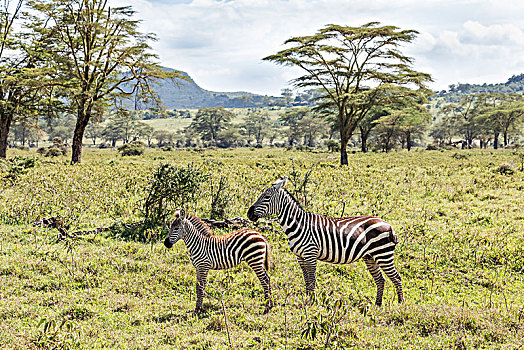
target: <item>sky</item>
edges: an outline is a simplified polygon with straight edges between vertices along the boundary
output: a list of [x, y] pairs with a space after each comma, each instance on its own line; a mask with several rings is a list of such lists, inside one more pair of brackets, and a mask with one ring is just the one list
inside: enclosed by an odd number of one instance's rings
[[431, 74], [434, 81], [428, 85], [433, 90], [447, 89], [453, 83], [502, 83], [513, 75], [524, 73], [524, 1], [512, 0], [296, 0], [113, 0], [120, 5], [131, 5], [137, 11], [136, 18], [141, 20], [141, 31], [155, 33], [158, 40], [152, 44], [154, 52], [158, 54], [162, 65], [187, 72], [204, 89], [215, 91], [245, 91], [266, 95], [279, 96], [282, 88], [291, 87], [290, 81], [301, 74], [298, 69], [263, 61], [262, 58], [284, 49], [284, 41], [293, 36], [311, 35], [328, 24], [359, 26], [372, 21], [378, 21], [382, 25], [394, 25], [402, 29], [413, 29], [420, 32], [414, 41], [402, 47], [402, 52], [414, 58], [414, 69]]

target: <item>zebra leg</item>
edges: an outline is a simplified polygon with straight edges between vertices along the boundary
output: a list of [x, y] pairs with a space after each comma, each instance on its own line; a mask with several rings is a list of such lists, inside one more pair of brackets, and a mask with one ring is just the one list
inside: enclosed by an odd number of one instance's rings
[[388, 262], [378, 262], [379, 265], [382, 270], [386, 275], [393, 283], [397, 291], [398, 301], [399, 303], [403, 303], [404, 301], [402, 285], [402, 280], [400, 275], [397, 271], [393, 263], [393, 259]]
[[377, 263], [372, 257], [368, 256], [364, 256], [363, 259], [365, 263], [368, 270], [372, 276], [375, 282], [377, 288], [376, 301], [376, 306], [381, 306], [382, 304], [383, 295], [385, 282], [385, 278], [383, 276]]
[[203, 296], [205, 291], [205, 287], [207, 282], [207, 276], [209, 271], [209, 267], [198, 267], [196, 272], [197, 276], [196, 288], [197, 300], [196, 302], [195, 313], [200, 313], [202, 310], [203, 300]]
[[251, 268], [252, 268], [260, 282], [264, 290], [264, 294], [266, 302], [263, 314], [267, 314], [273, 306], [273, 302], [271, 296], [271, 290], [270, 277], [269, 275], [263, 266], [263, 260], [257, 259], [246, 261]]
[[312, 258], [297, 257], [297, 260], [302, 270], [305, 282], [306, 292], [310, 297], [313, 297], [316, 283], [316, 272], [317, 260], [316, 256]]

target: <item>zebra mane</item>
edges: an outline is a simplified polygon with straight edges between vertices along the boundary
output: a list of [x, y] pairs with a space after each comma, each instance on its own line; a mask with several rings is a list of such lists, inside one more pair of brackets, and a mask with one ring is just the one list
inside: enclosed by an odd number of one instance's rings
[[285, 193], [287, 193], [294, 203], [302, 210], [304, 210], [302, 206], [299, 202], [287, 189], [283, 188], [282, 188]]
[[212, 235], [212, 231], [211, 228], [198, 217], [194, 216], [188, 214], [186, 217], [193, 225], [197, 230], [205, 236], [209, 236], [208, 237]]

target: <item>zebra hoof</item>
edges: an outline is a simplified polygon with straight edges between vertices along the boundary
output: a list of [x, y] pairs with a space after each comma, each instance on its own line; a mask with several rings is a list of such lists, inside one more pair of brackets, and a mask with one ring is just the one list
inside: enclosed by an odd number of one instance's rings
[[271, 302], [267, 302], [269, 303], [266, 303], [263, 314], [264, 314], [264, 315], [269, 313], [273, 306], [273, 303]]

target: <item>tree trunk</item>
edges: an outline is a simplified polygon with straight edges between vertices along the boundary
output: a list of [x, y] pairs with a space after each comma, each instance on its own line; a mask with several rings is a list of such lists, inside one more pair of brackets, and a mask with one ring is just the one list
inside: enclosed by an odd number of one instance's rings
[[504, 147], [507, 147], [508, 145], [508, 133], [506, 129], [503, 134], [504, 140]]
[[409, 132], [407, 133], [406, 134], [406, 142], [407, 150], [410, 151], [411, 151], [412, 144], [411, 135]]
[[499, 133], [497, 132], [498, 133], [494, 133], [494, 149], [498, 149], [498, 141]]
[[369, 134], [369, 132], [362, 128], [360, 128], [361, 134], [361, 149], [363, 153], [366, 153], [368, 150], [367, 145], [367, 141]]
[[78, 113], [76, 126], [74, 132], [72, 144], [72, 155], [71, 164], [80, 163], [81, 161], [81, 156], [83, 139], [85, 130], [90, 118], [90, 114], [79, 111]]
[[4, 160], [7, 156], [8, 136], [13, 116], [12, 113], [10, 116], [3, 113], [1, 114], [0, 115], [0, 158], [4, 158]]
[[342, 134], [342, 130], [341, 132], [341, 143], [340, 145], [341, 165], [348, 165], [347, 145], [347, 144], [349, 140]]

